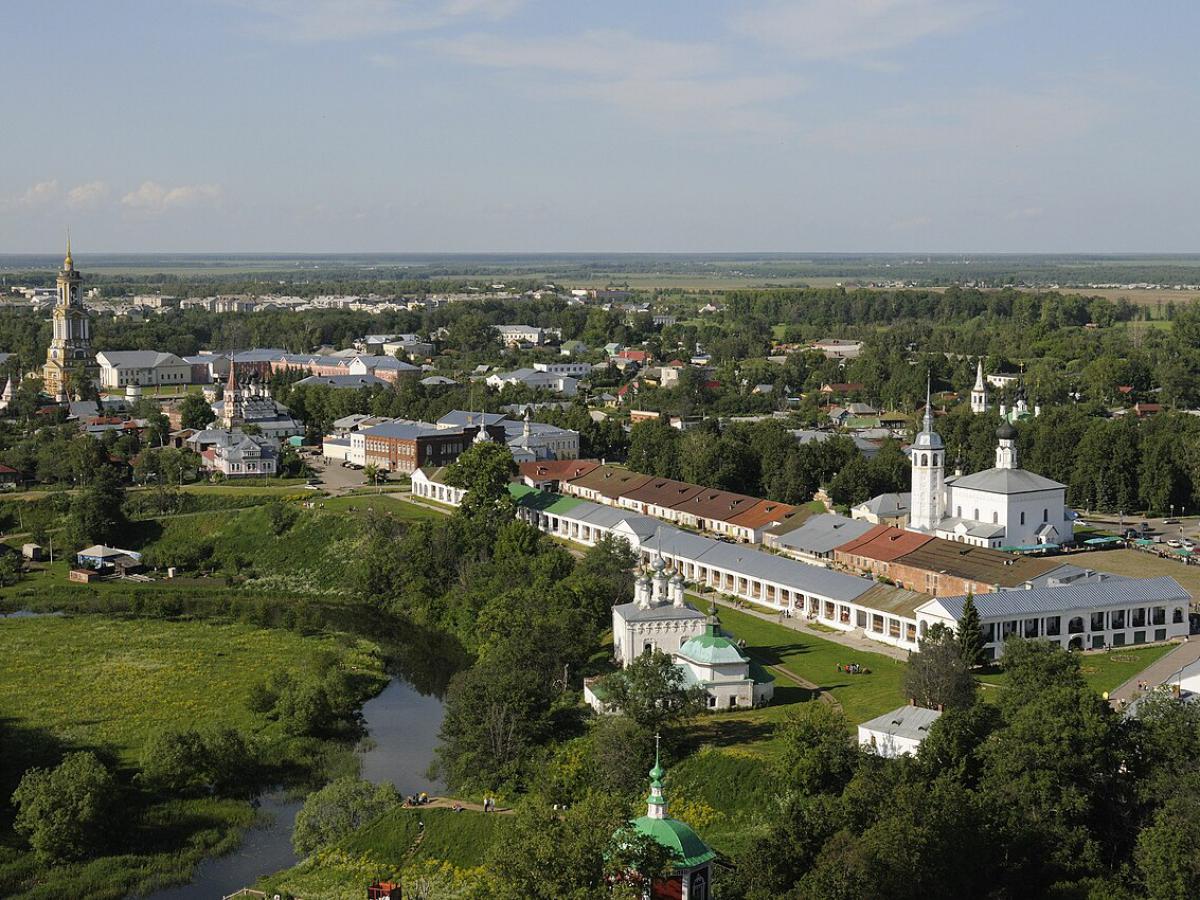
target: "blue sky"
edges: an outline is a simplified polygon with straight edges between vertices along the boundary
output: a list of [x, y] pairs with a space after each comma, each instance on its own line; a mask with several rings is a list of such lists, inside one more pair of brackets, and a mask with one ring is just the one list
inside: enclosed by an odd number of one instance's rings
[[45, 252], [57, 247], [69, 222], [79, 251], [885, 251], [1198, 251], [1200, 84], [1191, 43], [1200, 31], [1200, 5], [1188, 0], [1134, 4], [1095, 0], [794, 0], [591, 2], [549, 0], [4, 0], [0, 10], [3, 115], [0, 119], [0, 252]]

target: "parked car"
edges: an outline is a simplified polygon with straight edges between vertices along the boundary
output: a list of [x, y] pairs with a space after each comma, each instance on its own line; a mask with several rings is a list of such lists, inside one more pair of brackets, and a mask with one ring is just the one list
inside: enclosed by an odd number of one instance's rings
[[1175, 548], [1179, 548], [1182, 546], [1181, 542], [1177, 539], [1170, 539], [1166, 542], [1169, 547]]

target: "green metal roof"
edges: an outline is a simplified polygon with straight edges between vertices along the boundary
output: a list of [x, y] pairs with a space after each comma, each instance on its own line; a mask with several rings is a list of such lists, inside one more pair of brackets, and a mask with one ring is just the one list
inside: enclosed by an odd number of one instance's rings
[[634, 820], [632, 824], [637, 832], [650, 837], [673, 853], [675, 857], [675, 866], [682, 868], [697, 866], [715, 859], [716, 855], [690, 827], [681, 821], [668, 818], [660, 819], [644, 816]]
[[691, 638], [676, 652], [689, 661], [704, 665], [713, 665], [745, 662], [746, 658], [732, 641], [720, 632], [718, 625], [709, 622], [704, 633]]
[[507, 488], [511, 496], [515, 499], [519, 501], [531, 494], [535, 494], [542, 493], [535, 489], [521, 482], [509, 482]]

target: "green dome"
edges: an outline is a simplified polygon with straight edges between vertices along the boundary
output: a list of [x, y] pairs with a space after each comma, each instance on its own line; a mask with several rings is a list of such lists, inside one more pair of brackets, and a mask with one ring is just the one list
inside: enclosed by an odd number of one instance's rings
[[644, 816], [631, 822], [637, 832], [650, 837], [673, 853], [675, 857], [675, 866], [682, 868], [690, 868], [710, 861], [717, 856], [690, 827], [681, 821], [667, 818], [661, 819]]
[[704, 665], [734, 664], [746, 662], [746, 658], [732, 641], [720, 633], [716, 625], [711, 624], [706, 627], [705, 632], [690, 639], [677, 651], [679, 655], [693, 662]]

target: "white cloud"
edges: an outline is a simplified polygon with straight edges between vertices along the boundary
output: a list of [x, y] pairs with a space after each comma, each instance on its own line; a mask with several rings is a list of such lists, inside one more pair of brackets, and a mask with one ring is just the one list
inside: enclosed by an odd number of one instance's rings
[[400, 62], [399, 58], [392, 54], [382, 53], [373, 53], [367, 55], [367, 61], [372, 65], [378, 68], [389, 69], [393, 69], [398, 68]]
[[94, 209], [101, 205], [107, 198], [109, 194], [109, 187], [106, 182], [99, 180], [78, 185], [67, 192], [66, 199], [68, 207], [79, 210], [85, 210]]
[[649, 39], [618, 30], [595, 30], [550, 41], [502, 41], [488, 35], [470, 34], [456, 39], [433, 42], [432, 46], [464, 63], [499, 69], [556, 73], [563, 77], [530, 88], [541, 96], [580, 97], [601, 101], [656, 126], [682, 127], [699, 126], [711, 129], [758, 132], [789, 127], [786, 118], [766, 106], [796, 94], [805, 87], [802, 79], [789, 75], [730, 74], [725, 56], [716, 45]]
[[802, 58], [874, 62], [859, 57], [906, 46], [928, 37], [957, 32], [976, 22], [992, 8], [992, 3], [979, 0], [785, 0], [772, 0], [756, 8], [743, 9], [733, 16], [732, 23], [735, 30], [766, 43], [786, 49], [790, 55]]
[[17, 201], [17, 205], [33, 208], [48, 205], [57, 201], [60, 196], [59, 182], [56, 178], [32, 184]]
[[855, 154], [873, 154], [878, 147], [885, 146], [893, 153], [936, 153], [1020, 154], [1053, 144], [1061, 144], [1086, 135], [1111, 113], [1109, 105], [1076, 86], [1058, 84], [1046, 87], [1025, 89], [984, 89], [877, 110], [868, 115], [809, 130], [809, 141]]
[[252, 27], [256, 33], [281, 39], [304, 42], [342, 41], [378, 37], [383, 35], [430, 30], [463, 21], [498, 20], [508, 16], [523, 4], [523, 0], [225, 0], [258, 15], [259, 21]]
[[712, 70], [720, 61], [720, 50], [711, 44], [678, 42], [643, 38], [620, 30], [602, 29], [548, 41], [521, 41], [503, 40], [488, 34], [468, 34], [458, 38], [434, 42], [433, 46], [465, 63], [507, 69], [538, 69], [578, 75], [590, 75], [615, 79], [656, 74], [668, 79]]
[[173, 187], [168, 187], [153, 181], [145, 181], [135, 190], [122, 197], [121, 202], [125, 206], [138, 211], [149, 213], [159, 213], [176, 208], [192, 207], [216, 201], [221, 196], [221, 188], [216, 185], [184, 185]]

